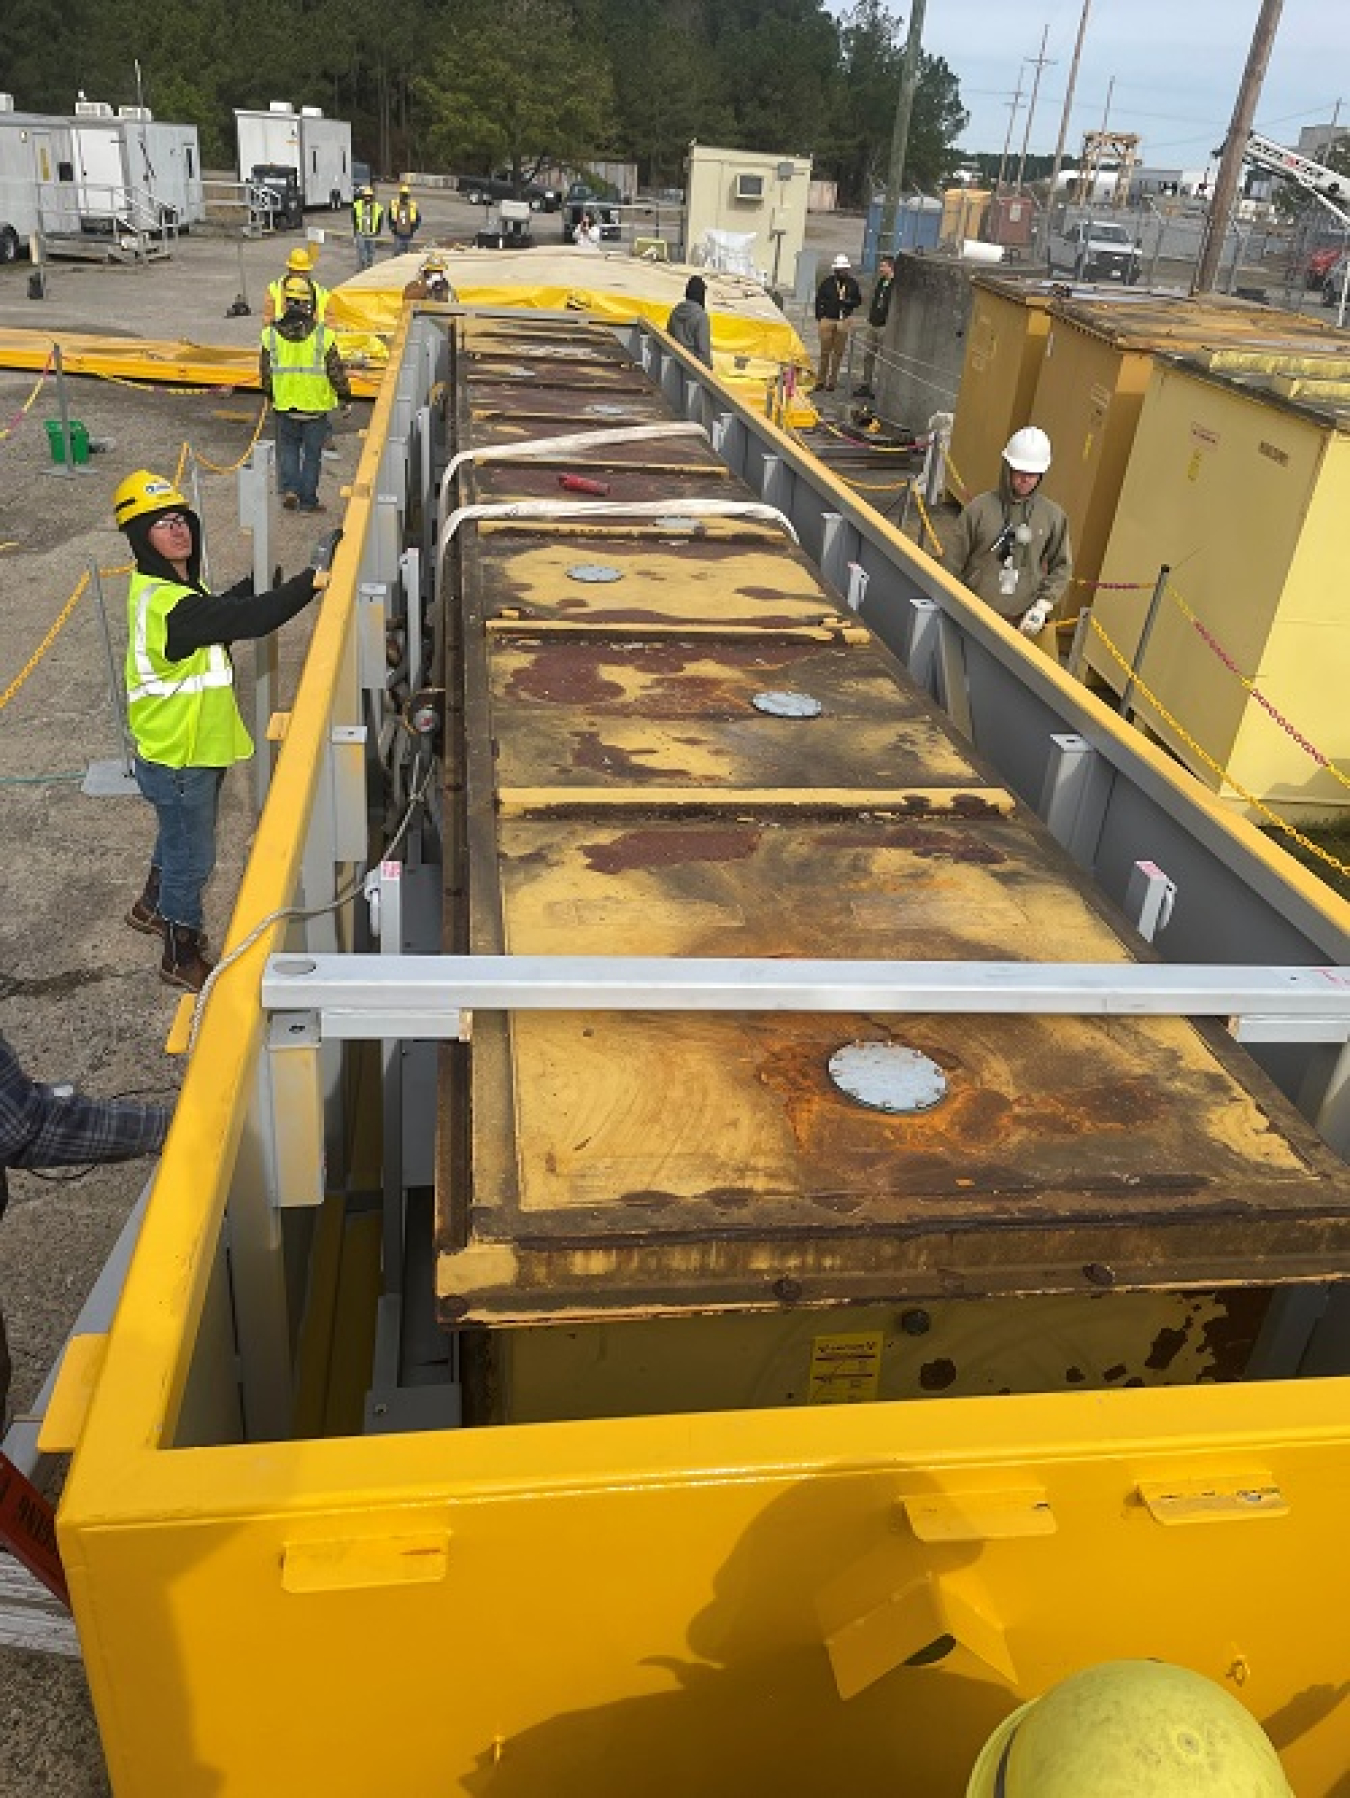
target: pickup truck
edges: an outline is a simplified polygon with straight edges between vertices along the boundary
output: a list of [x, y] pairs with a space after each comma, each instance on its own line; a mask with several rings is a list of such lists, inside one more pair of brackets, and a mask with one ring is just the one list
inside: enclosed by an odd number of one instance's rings
[[502, 199], [519, 199], [528, 203], [532, 211], [556, 211], [561, 203], [561, 196], [556, 189], [545, 187], [536, 182], [514, 180], [509, 171], [502, 170], [490, 175], [469, 175], [460, 177], [456, 189], [465, 196], [471, 204], [485, 204]]
[[1089, 281], [1118, 280], [1125, 284], [1134, 284], [1139, 280], [1141, 271], [1141, 251], [1124, 225], [1114, 221], [1078, 220], [1065, 233], [1051, 238], [1051, 266], [1056, 271], [1068, 271], [1075, 279]]

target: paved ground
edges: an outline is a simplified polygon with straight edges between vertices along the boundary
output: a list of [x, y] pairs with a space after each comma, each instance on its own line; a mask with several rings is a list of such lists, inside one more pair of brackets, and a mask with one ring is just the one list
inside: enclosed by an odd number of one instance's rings
[[[110, 500], [117, 481], [140, 465], [172, 473], [186, 441], [198, 466], [214, 581], [225, 585], [248, 570], [252, 549], [238, 527], [234, 476], [209, 472], [236, 462], [249, 446], [261, 404], [257, 395], [177, 394], [82, 378], [69, 381], [69, 409], [105, 447], [75, 475], [54, 470], [43, 421], [59, 416], [51, 380], [24, 415], [34, 376], [0, 372], [0, 548], [6, 623], [0, 638], [0, 838], [8, 847], [7, 916], [0, 965], [0, 1025], [36, 1076], [73, 1081], [99, 1094], [173, 1093], [179, 1068], [161, 1049], [176, 1003], [156, 975], [157, 945], [125, 927], [122, 914], [139, 889], [152, 839], [152, 813], [138, 797], [87, 798], [80, 787], [88, 763], [118, 756], [120, 745], [98, 608], [87, 592], [25, 682], [7, 695], [90, 566], [113, 569], [125, 562], [123, 540], [111, 525]], [[256, 344], [258, 318], [226, 316], [241, 291], [257, 311], [294, 238], [248, 243], [195, 235], [181, 242], [171, 260], [140, 268], [53, 264], [45, 299], [29, 298], [27, 264], [0, 267], [0, 327], [80, 330], [211, 343]], [[16, 1365], [12, 1399], [19, 1410], [31, 1402], [142, 1184], [144, 1169], [100, 1168], [74, 1183], [51, 1183], [17, 1172], [0, 1238], [0, 1282]], [[0, 1798], [90, 1798], [109, 1789], [80, 1666], [0, 1649]], [[208, 900], [208, 929], [219, 941], [246, 854], [253, 822], [249, 781], [238, 772], [227, 782], [218, 869]], [[481, 221], [474, 209], [451, 197], [426, 197], [426, 237], [465, 241]], [[273, 552], [290, 573], [307, 559], [315, 523], [277, 511]], [[359, 406], [323, 476], [328, 499], [354, 470], [366, 408]], [[814, 220], [809, 241], [825, 255], [859, 250], [861, 221]], [[110, 575], [103, 584], [118, 662], [125, 639], [125, 578]], [[334, 283], [355, 269], [345, 234], [321, 248], [319, 276]], [[293, 677], [309, 632], [304, 616], [287, 627], [284, 660]]]

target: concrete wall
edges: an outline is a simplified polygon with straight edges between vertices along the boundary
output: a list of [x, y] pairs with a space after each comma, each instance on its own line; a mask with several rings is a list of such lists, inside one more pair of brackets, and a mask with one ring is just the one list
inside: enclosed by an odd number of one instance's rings
[[[897, 261], [896, 283], [876, 378], [877, 410], [886, 421], [921, 431], [935, 411], [954, 411], [965, 352], [965, 341], [972, 305], [968, 268], [959, 262], [945, 257], [902, 254]], [[861, 378], [861, 341], [853, 344], [854, 380]], [[870, 287], [864, 287], [865, 303], [870, 297]]]

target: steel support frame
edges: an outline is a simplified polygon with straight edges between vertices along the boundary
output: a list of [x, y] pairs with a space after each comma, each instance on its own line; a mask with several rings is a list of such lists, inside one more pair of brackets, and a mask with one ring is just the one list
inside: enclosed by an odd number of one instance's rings
[[1350, 1042], [1350, 971], [1328, 968], [1263, 968], [1116, 963], [938, 962], [869, 962], [633, 957], [448, 956], [303, 956], [271, 956], [262, 981], [262, 1002], [269, 1011], [316, 1019], [323, 1040], [426, 1037], [467, 1039], [473, 1010], [842, 1012], [846, 1013], [1207, 1017], [1230, 1019], [1272, 1041]]

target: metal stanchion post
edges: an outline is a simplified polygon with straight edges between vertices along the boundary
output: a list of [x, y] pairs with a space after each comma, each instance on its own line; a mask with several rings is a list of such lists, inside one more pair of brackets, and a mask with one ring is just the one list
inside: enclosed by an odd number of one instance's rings
[[1142, 671], [1143, 660], [1165, 592], [1170, 573], [1170, 565], [1162, 565], [1148, 607], [1139, 639], [1132, 658], [1131, 670], [1121, 697], [1120, 710], [1122, 718], [1129, 720], [1133, 714], [1132, 698], [1138, 676]]
[[[270, 538], [272, 518], [274, 443], [260, 439], [249, 458], [237, 471], [240, 526], [251, 535], [252, 543], [253, 579], [256, 592], [266, 592], [272, 585]], [[254, 641], [254, 697], [253, 714], [255, 799], [260, 812], [265, 801], [273, 769], [273, 749], [267, 733], [274, 710], [278, 670], [277, 638], [273, 633]]]
[[61, 347], [53, 343], [53, 357], [64, 454], [64, 473], [72, 478], [75, 472], [71, 429]]
[[114, 718], [114, 733], [123, 750], [118, 758], [90, 762], [81, 789], [87, 796], [108, 797], [132, 795], [138, 792], [134, 771], [135, 748], [127, 724], [126, 695], [109, 622], [100, 571], [96, 561], [91, 559], [88, 564], [90, 584], [94, 597], [109, 673], [109, 696]]

